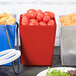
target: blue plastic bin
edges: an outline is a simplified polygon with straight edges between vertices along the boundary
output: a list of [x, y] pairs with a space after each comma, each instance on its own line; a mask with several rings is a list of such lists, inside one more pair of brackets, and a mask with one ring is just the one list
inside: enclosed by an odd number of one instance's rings
[[[5, 29], [4, 25], [0, 25], [0, 51], [3, 51], [9, 49], [9, 46], [7, 38]], [[8, 31], [9, 38], [11, 47], [13, 50], [15, 47], [15, 35], [16, 27], [16, 23], [13, 25], [6, 25], [6, 27]], [[5, 64], [6, 65], [12, 65], [12, 61], [11, 63]]]

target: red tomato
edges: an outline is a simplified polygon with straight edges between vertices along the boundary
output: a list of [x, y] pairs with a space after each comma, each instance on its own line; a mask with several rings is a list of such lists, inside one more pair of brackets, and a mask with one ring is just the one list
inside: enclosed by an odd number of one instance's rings
[[35, 9], [29, 9], [27, 12], [27, 17], [31, 19], [32, 19], [36, 18], [36, 14], [37, 16], [36, 11]]
[[44, 16], [50, 16], [50, 12], [49, 11], [45, 11], [44, 14]]
[[50, 18], [54, 18], [55, 16], [56, 15], [52, 12], [50, 12]]
[[27, 12], [27, 16], [29, 19], [33, 19], [36, 18], [36, 12], [29, 12], [28, 14]]
[[39, 9], [38, 11], [37, 9], [37, 17], [36, 17], [38, 21], [42, 21], [43, 19], [43, 15], [44, 17], [43, 12], [43, 11]]
[[24, 13], [22, 16], [22, 17], [27, 16], [27, 13]]
[[50, 17], [48, 16], [44, 16], [43, 19], [44, 22], [48, 22], [50, 19]]
[[32, 22], [30, 22], [29, 25], [31, 25], [31, 26], [35, 24]]
[[28, 12], [26, 13], [32, 12], [36, 12], [36, 10], [34, 9], [30, 9], [26, 11]]
[[47, 24], [48, 26], [53, 25], [54, 25], [54, 21], [55, 20], [51, 19], [50, 20]]
[[42, 21], [44, 16], [42, 13], [38, 13], [36, 18], [37, 18], [38, 21]]
[[24, 16], [22, 19], [22, 25], [28, 25], [29, 22], [27, 17]]
[[29, 25], [38, 25], [38, 21], [35, 19], [31, 19], [28, 21], [30, 21]]
[[28, 21], [33, 22], [39, 22], [35, 19], [31, 19]]
[[44, 14], [44, 16], [49, 16], [50, 18], [54, 18], [55, 14], [53, 12], [45, 11]]
[[46, 23], [42, 21], [38, 23], [40, 24], [38, 25], [45, 26], [46, 26]]
[[38, 25], [38, 22], [30, 22], [29, 25]]
[[38, 11], [37, 9], [37, 14], [40, 13], [44, 14], [43, 13], [43, 11], [39, 9]]

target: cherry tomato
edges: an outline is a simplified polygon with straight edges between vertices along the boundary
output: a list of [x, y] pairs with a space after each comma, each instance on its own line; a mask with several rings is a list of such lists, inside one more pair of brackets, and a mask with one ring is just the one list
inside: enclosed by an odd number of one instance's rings
[[45, 11], [44, 14], [44, 16], [50, 16], [50, 12], [49, 11]]
[[27, 13], [24, 13], [22, 16], [22, 17], [27, 16]]
[[54, 18], [55, 16], [56, 15], [52, 12], [50, 12], [50, 18]]
[[51, 20], [46, 24], [49, 26], [54, 25], [54, 20], [53, 19], [49, 19]]
[[50, 19], [50, 17], [48, 16], [44, 16], [43, 19], [44, 22], [48, 22]]
[[44, 16], [42, 13], [38, 13], [37, 15], [37, 19], [38, 21], [42, 21]]
[[29, 25], [31, 25], [31, 26], [36, 24], [32, 23], [34, 22], [30, 22]]
[[29, 19], [33, 19], [36, 18], [36, 12], [29, 12], [28, 14], [27, 12], [27, 16]]
[[36, 25], [34, 26], [38, 25], [38, 22], [30, 22], [29, 25]]
[[53, 12], [45, 11], [44, 14], [44, 16], [49, 16], [50, 18], [54, 18], [55, 14]]
[[22, 19], [22, 25], [28, 25], [29, 22], [27, 17], [24, 16]]
[[34, 9], [30, 9], [26, 11], [28, 12], [26, 13], [32, 12], [36, 12], [36, 10]]
[[28, 21], [33, 22], [39, 22], [35, 19], [31, 19]]
[[46, 26], [46, 23], [42, 21], [38, 23], [40, 24], [38, 25], [45, 26]]
[[27, 12], [27, 17], [30, 19], [32, 19], [36, 18], [36, 14], [37, 16], [36, 11], [35, 9], [29, 9]]
[[43, 13], [43, 11], [39, 9], [38, 11], [37, 9], [37, 14], [40, 13], [44, 14]]
[[37, 17], [36, 17], [38, 21], [42, 21], [43, 19], [43, 15], [44, 17], [43, 12], [43, 11], [39, 9], [38, 11], [37, 9]]
[[38, 21], [35, 19], [30, 19], [29, 21], [31, 22], [28, 24], [33, 25], [38, 25]]

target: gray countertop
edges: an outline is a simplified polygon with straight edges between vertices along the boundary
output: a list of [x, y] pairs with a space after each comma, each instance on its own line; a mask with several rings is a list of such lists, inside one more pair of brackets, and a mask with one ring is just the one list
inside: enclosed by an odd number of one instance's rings
[[[0, 66], [0, 76], [35, 76], [40, 72], [48, 68], [48, 66], [23, 66], [21, 71], [22, 72], [17, 75], [13, 72], [12, 66]], [[53, 59], [52, 66], [49, 67], [60, 67], [61, 66], [60, 53], [60, 47], [55, 47], [54, 50], [54, 54]]]

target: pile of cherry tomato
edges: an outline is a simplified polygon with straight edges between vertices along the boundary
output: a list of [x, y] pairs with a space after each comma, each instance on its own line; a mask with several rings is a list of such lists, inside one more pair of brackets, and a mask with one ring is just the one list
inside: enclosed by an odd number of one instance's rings
[[30, 9], [26, 12], [28, 13], [24, 13], [22, 16], [22, 23], [21, 21], [22, 25], [36, 25], [34, 26], [39, 25], [44, 26], [48, 25], [49, 26], [54, 25], [54, 20], [55, 14], [52, 12], [47, 11], [43, 12], [43, 11], [39, 9], [40, 10]]

